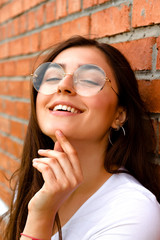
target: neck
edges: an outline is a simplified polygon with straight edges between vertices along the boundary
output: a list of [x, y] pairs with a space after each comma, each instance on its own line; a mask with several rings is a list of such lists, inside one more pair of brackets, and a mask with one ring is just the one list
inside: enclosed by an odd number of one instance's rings
[[70, 139], [69, 140], [70, 142], [76, 150], [77, 151], [81, 166], [84, 178], [84, 182], [89, 184], [97, 181], [100, 182], [104, 180], [108, 175], [108, 174], [104, 168], [104, 162], [106, 151], [107, 146], [106, 141], [106, 139], [101, 141], [102, 142], [91, 141], [87, 141], [83, 140], [81, 141]]
[[94, 142], [83, 141], [79, 141], [71, 139], [69, 139], [70, 142], [76, 150], [79, 158], [83, 174], [84, 180], [82, 184], [74, 191], [59, 209], [59, 213], [61, 221], [62, 226], [64, 225], [83, 204], [85, 202], [106, 182], [111, 175], [111, 174], [107, 172], [104, 168], [104, 163], [106, 144], [102, 144]]

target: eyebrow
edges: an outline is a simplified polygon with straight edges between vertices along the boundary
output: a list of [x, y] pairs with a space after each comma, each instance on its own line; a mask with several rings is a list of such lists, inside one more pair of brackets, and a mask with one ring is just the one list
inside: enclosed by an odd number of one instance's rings
[[[52, 62], [58, 64], [59, 65], [65, 70], [66, 70], [66, 66], [68, 66], [64, 63]], [[84, 64], [80, 64], [76, 67], [78, 68], [83, 65], [86, 65]]]

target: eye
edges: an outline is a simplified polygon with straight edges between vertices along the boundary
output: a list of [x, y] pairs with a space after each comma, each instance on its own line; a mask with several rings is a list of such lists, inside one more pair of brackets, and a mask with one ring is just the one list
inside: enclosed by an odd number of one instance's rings
[[60, 79], [62, 78], [55, 77], [54, 78], [50, 78], [45, 80], [45, 82], [54, 82], [62, 80]]
[[99, 83], [95, 81], [89, 80], [85, 79], [87, 80], [79, 80], [80, 84], [92, 86], [100, 86], [100, 84]]

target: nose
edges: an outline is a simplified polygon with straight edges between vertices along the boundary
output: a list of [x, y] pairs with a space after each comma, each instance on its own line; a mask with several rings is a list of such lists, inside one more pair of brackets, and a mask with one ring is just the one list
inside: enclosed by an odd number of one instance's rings
[[72, 73], [68, 73], [66, 74], [65, 75], [63, 79], [62, 79], [58, 85], [57, 92], [60, 93], [74, 95], [76, 94], [75, 90], [73, 86], [73, 75]]

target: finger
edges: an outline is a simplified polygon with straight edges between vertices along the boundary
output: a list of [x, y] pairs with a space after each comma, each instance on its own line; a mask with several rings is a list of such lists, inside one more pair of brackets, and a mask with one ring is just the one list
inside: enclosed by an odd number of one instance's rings
[[59, 142], [57, 141], [56, 140], [54, 147], [54, 149], [55, 151], [64, 152]]
[[[57, 140], [54, 145], [54, 150], [60, 152], [64, 152], [61, 146]], [[38, 152], [38, 154], [42, 156], [46, 156], [46, 153], [51, 151], [49, 150], [51, 149], [39, 149]]]
[[55, 175], [57, 179], [59, 178], [59, 174], [61, 174], [60, 171], [59, 173], [55, 167], [55, 164], [59, 164], [63, 173], [70, 181], [74, 181], [75, 179], [75, 175], [74, 170], [70, 161], [65, 153], [60, 153], [54, 150], [40, 150], [42, 151], [44, 156], [46, 156], [46, 158], [41, 158], [35, 159], [32, 161], [36, 161], [40, 163], [40, 162], [48, 164], [51, 168]]
[[63, 150], [67, 155], [71, 163], [74, 170], [75, 170], [76, 174], [82, 177], [82, 172], [80, 164], [76, 150], [74, 148], [67, 139], [64, 135], [60, 130], [57, 130], [55, 133], [57, 139], [61, 146]]
[[[61, 166], [58, 161], [51, 161], [51, 163], [49, 158], [44, 158], [42, 159], [34, 159], [33, 162], [33, 166], [42, 173], [43, 178], [45, 183], [44, 185], [44, 189], [49, 190], [51, 193], [54, 192], [68, 191], [71, 192], [80, 185], [73, 173], [73, 171], [68, 171], [68, 176], [67, 178], [66, 174], [61, 167]], [[53, 187], [54, 185], [54, 189]]]
[[58, 180], [63, 181], [64, 181], [65, 177], [65, 174], [61, 166], [57, 160], [53, 158], [52, 159], [48, 158], [40, 158], [38, 159], [33, 159], [33, 165], [37, 170], [41, 172], [43, 177], [45, 181], [51, 184], [53, 184], [52, 180], [56, 181]]
[[[72, 165], [66, 154], [66, 153], [53, 150], [44, 150], [40, 149], [38, 152], [40, 155], [46, 157], [45, 159], [50, 159], [50, 163], [49, 163], [53, 169], [54, 167], [54, 160], [56, 159], [59, 163], [61, 167], [68, 178], [71, 175], [74, 170]], [[53, 165], [52, 162], [52, 158], [53, 160]], [[43, 157], [42, 159], [44, 159]]]
[[56, 180], [56, 177], [54, 173], [49, 167], [46, 163], [38, 161], [37, 159], [33, 159], [33, 160], [32, 164], [34, 168], [35, 168], [40, 172], [42, 173], [43, 178], [45, 182], [49, 184], [53, 184]]
[[55, 134], [58, 141], [60, 145], [64, 152], [68, 153], [69, 154], [73, 152], [76, 153], [75, 149], [73, 147], [68, 140], [60, 130], [56, 130]]

